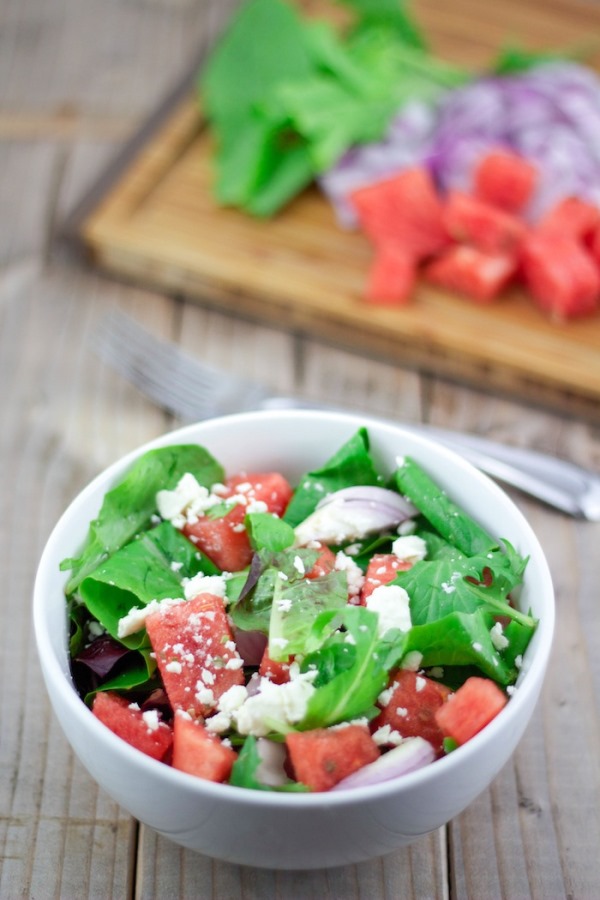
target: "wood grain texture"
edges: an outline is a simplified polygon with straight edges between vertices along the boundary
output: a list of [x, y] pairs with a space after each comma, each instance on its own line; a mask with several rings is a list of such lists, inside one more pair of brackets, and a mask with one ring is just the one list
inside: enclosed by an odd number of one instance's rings
[[[212, 192], [214, 146], [193, 94], [189, 93], [135, 156], [117, 181], [79, 225], [79, 233], [93, 261], [110, 272], [158, 288], [213, 302], [217, 308], [232, 310], [277, 324], [289, 324], [314, 336], [321, 337], [429, 371], [509, 393], [600, 420], [600, 316], [559, 324], [549, 321], [521, 291], [513, 290], [492, 306], [473, 303], [421, 282], [411, 303], [398, 308], [366, 304], [362, 295], [373, 251], [363, 235], [338, 228], [331, 207], [315, 188], [307, 190], [273, 220], [260, 221], [217, 204]], [[477, 67], [512, 37], [545, 49], [587, 42], [590, 29], [600, 29], [600, 11], [586, 5], [508, 2], [490, 9], [466, 0], [445, 7], [421, 1], [416, 9], [431, 35], [433, 47], [443, 56]]]
[[[446, 828], [393, 855], [361, 865], [299, 874], [235, 867], [183, 850], [136, 823], [95, 785], [70, 752], [48, 705], [34, 648], [30, 608], [36, 567], [49, 532], [68, 503], [92, 476], [119, 456], [177, 424], [97, 359], [93, 350], [95, 330], [103, 316], [117, 306], [204, 359], [276, 388], [395, 417], [464, 429], [560, 454], [600, 471], [600, 430], [587, 419], [574, 419], [497, 390], [461, 386], [453, 379], [417, 372], [403, 355], [377, 356], [326, 335], [313, 336], [291, 319], [262, 323], [234, 306], [224, 308], [125, 285], [74, 263], [51, 241], [58, 223], [73, 209], [108, 161], [169, 88], [202, 42], [212, 40], [234, 4], [213, 0], [0, 0], [0, 573], [0, 898], [8, 900], [71, 900], [116, 898], [290, 900], [297, 898], [455, 900], [595, 900], [599, 893], [600, 799], [600, 621], [598, 601], [600, 525], [573, 521], [510, 492], [537, 532], [549, 558], [557, 592], [558, 626], [550, 669], [537, 711], [516, 753], [488, 791]], [[454, 36], [463, 28], [456, 6], [431, 0], [419, 4], [420, 13]], [[573, 23], [584, 22], [592, 4], [572, 3]], [[531, 5], [506, 4], [526, 26]], [[491, 37], [503, 10], [485, 7]], [[477, 0], [461, 0], [469, 16], [477, 14]], [[546, 2], [549, 23], [563, 3]], [[456, 52], [475, 54], [475, 47], [466, 41]]]

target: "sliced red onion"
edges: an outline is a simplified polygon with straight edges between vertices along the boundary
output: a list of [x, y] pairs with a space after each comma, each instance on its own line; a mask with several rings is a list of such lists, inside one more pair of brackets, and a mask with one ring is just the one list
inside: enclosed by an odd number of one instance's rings
[[402, 522], [414, 516], [418, 511], [410, 502], [396, 492], [376, 486], [355, 486], [331, 493], [324, 498], [309, 517], [297, 526], [295, 530], [297, 543], [302, 546], [316, 540], [329, 544], [340, 544], [346, 541], [358, 539], [396, 527]]
[[289, 778], [285, 770], [285, 765], [287, 754], [285, 744], [280, 743], [264, 738], [258, 738], [256, 745], [261, 761], [257, 767], [255, 774], [257, 779], [260, 783], [270, 787], [278, 787], [287, 783]]
[[415, 771], [433, 762], [435, 758], [435, 751], [429, 742], [419, 737], [405, 739], [401, 744], [385, 753], [372, 763], [368, 764], [336, 784], [331, 790], [339, 790], [376, 785]]
[[263, 654], [268, 642], [268, 637], [263, 632], [254, 630], [245, 630], [232, 626], [233, 636], [239, 654], [243, 661], [245, 666], [257, 666], [260, 664]]

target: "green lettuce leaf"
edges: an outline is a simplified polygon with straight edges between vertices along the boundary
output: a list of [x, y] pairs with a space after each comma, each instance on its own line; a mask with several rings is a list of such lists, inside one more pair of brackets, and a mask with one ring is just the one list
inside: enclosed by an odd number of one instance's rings
[[383, 480], [377, 471], [369, 452], [369, 438], [366, 428], [361, 428], [319, 469], [308, 473], [300, 479], [299, 485], [284, 514], [284, 520], [294, 527], [308, 517], [314, 510], [319, 502], [329, 493], [348, 487], [358, 485], [381, 485]]
[[118, 622], [134, 607], [143, 607], [153, 600], [184, 597], [182, 579], [192, 577], [201, 572], [208, 575], [215, 574], [220, 570], [189, 541], [168, 522], [164, 522], [155, 528], [142, 534], [116, 552], [84, 579], [79, 586], [79, 594], [82, 602], [93, 616], [102, 624], [109, 634], [131, 648], [138, 648], [146, 645], [145, 631], [122, 639], [118, 638]]
[[312, 634], [313, 642], [320, 642], [319, 648], [306, 655], [302, 663], [302, 671], [316, 669], [317, 675], [314, 683], [316, 690], [309, 700], [306, 714], [299, 724], [299, 731], [327, 726], [357, 718], [374, 716], [377, 712], [376, 699], [387, 684], [389, 670], [396, 660], [396, 656], [390, 653], [390, 645], [378, 636], [378, 614], [361, 607], [348, 606], [341, 611], [322, 613], [314, 623]]
[[180, 445], [160, 448], [148, 452], [136, 461], [120, 484], [106, 494], [98, 516], [90, 525], [88, 535], [81, 553], [78, 557], [64, 560], [61, 564], [61, 571], [71, 570], [71, 575], [65, 589], [67, 595], [73, 593], [84, 578], [92, 572], [113, 553], [150, 525], [152, 516], [156, 513], [156, 493], [161, 489], [174, 489], [182, 476], [188, 472], [194, 475], [200, 484], [207, 487], [223, 480], [224, 471], [207, 450], [197, 445]]
[[273, 660], [284, 661], [291, 656], [306, 652], [308, 637], [315, 621], [322, 612], [344, 608], [347, 604], [348, 596], [347, 575], [340, 571], [333, 571], [316, 579], [306, 579], [302, 578], [291, 581], [285, 581], [280, 578], [275, 579], [269, 627], [269, 655]]

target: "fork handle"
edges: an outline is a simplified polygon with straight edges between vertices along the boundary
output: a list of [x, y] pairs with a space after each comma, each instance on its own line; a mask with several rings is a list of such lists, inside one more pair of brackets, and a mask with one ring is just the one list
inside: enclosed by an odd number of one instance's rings
[[[428, 436], [449, 447], [486, 473], [570, 515], [592, 521], [600, 521], [600, 476], [574, 463], [536, 451], [502, 443], [477, 435], [458, 432], [425, 424], [401, 424], [405, 430]], [[261, 403], [262, 408], [290, 408], [337, 409], [333, 407], [305, 401], [291, 397], [271, 397]]]

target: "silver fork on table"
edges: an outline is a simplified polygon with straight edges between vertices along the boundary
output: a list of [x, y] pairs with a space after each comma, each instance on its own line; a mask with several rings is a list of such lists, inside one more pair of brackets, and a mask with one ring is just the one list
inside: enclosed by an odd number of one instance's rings
[[[124, 313], [118, 311], [107, 315], [94, 335], [93, 348], [99, 356], [162, 408], [185, 421], [195, 421], [236, 412], [259, 409], [308, 408], [334, 409], [330, 406], [312, 403], [299, 397], [279, 396], [263, 385], [202, 363], [173, 343], [157, 338]], [[457, 452], [487, 474], [530, 495], [567, 514], [592, 521], [600, 521], [600, 476], [574, 463], [536, 451], [500, 443], [477, 435], [447, 430], [424, 424], [401, 424], [406, 430], [427, 435]]]

